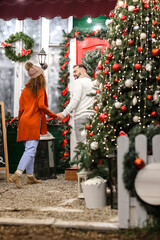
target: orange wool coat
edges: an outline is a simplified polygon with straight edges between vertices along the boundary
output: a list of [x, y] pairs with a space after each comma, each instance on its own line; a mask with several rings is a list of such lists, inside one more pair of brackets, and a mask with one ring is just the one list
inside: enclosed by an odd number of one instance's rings
[[56, 118], [57, 115], [53, 113], [47, 108], [48, 104], [46, 92], [44, 88], [39, 90], [36, 99], [33, 95], [30, 89], [26, 87], [25, 87], [22, 92], [19, 101], [19, 108], [18, 121], [17, 142], [19, 141], [32, 140], [39, 140], [40, 138], [40, 134], [44, 135], [45, 134], [47, 133], [47, 127], [45, 114], [51, 117]]

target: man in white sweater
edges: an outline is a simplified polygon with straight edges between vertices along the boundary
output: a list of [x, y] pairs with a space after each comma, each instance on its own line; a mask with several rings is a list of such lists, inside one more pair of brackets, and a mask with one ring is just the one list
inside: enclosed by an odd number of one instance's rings
[[84, 137], [81, 136], [81, 131], [78, 129], [82, 128], [82, 123], [84, 123], [89, 116], [94, 113], [94, 110], [90, 108], [92, 108], [94, 97], [88, 96], [89, 94], [97, 92], [94, 86], [94, 82], [91, 80], [86, 71], [86, 67], [82, 64], [78, 64], [80, 65], [75, 65], [73, 68], [73, 75], [75, 79], [73, 87], [73, 93], [70, 102], [67, 106], [63, 111], [63, 112], [57, 114], [58, 116], [58, 120], [61, 120], [69, 114], [74, 110], [74, 121], [76, 138], [78, 142], [84, 140]]

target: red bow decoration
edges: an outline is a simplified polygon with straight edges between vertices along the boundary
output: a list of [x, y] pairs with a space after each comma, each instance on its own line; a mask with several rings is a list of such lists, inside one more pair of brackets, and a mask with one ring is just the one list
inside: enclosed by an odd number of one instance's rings
[[69, 100], [67, 100], [64, 104], [64, 106], [70, 102], [70, 98]]
[[61, 160], [66, 158], [69, 154], [70, 153], [65, 152], [62, 158], [61, 159]]
[[64, 139], [62, 145], [63, 148], [67, 143], [67, 139]]
[[64, 58], [66, 58], [69, 54], [69, 47], [66, 53], [65, 52]]
[[64, 82], [64, 78], [61, 78], [61, 82]]
[[62, 134], [62, 136], [64, 136], [70, 131], [68, 130], [64, 130]]
[[68, 43], [65, 44], [65, 48], [66, 47], [70, 44], [69, 40]]
[[4, 47], [2, 48], [6, 47], [11, 46], [13, 45], [11, 43], [7, 43], [3, 42], [0, 44]]
[[31, 52], [30, 48], [29, 50], [25, 50], [23, 47], [21, 51], [21, 56], [24, 56], [25, 54], [25, 58], [30, 52], [31, 54]]
[[17, 118], [15, 117], [8, 123], [10, 124]]
[[91, 36], [101, 31], [99, 30], [94, 31], [91, 35]]
[[66, 95], [68, 91], [68, 87], [65, 88], [67, 89], [64, 89], [61, 93], [64, 97]]
[[68, 113], [67, 117], [65, 117], [62, 121], [62, 123], [64, 123], [69, 120], [69, 115]]
[[75, 32], [74, 34], [74, 38], [75, 37], [81, 32]]
[[70, 62], [68, 61], [66, 61], [61, 67], [62, 70], [64, 71], [65, 66]]

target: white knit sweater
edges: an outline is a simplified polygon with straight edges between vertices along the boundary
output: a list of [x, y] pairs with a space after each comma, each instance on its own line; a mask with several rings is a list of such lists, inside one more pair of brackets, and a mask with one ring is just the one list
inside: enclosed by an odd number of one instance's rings
[[69, 114], [74, 110], [75, 110], [74, 115], [74, 119], [77, 119], [85, 115], [90, 115], [94, 112], [93, 109], [91, 111], [92, 104], [93, 106], [94, 97], [88, 96], [86, 95], [97, 92], [96, 91], [96, 87], [95, 89], [94, 83], [90, 78], [84, 77], [82, 78], [78, 78], [78, 79], [74, 81], [73, 89], [73, 93], [69, 103], [62, 113], [64, 116], [68, 116], [66, 115]]

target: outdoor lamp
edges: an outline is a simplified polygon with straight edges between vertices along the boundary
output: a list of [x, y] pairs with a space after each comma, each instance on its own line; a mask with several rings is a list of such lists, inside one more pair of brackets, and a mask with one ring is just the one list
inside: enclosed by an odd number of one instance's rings
[[48, 66], [46, 62], [45, 64], [46, 56], [47, 54], [46, 53], [43, 48], [42, 48], [40, 52], [39, 51], [38, 56], [39, 64], [40, 64], [42, 69], [44, 70], [47, 69]]

